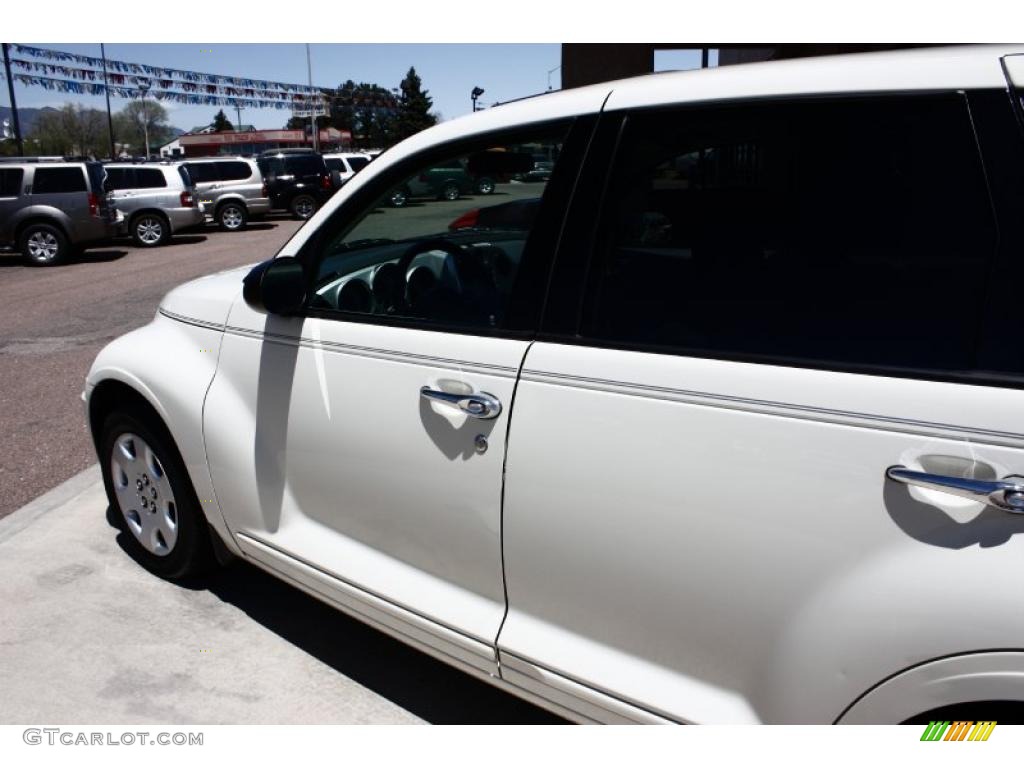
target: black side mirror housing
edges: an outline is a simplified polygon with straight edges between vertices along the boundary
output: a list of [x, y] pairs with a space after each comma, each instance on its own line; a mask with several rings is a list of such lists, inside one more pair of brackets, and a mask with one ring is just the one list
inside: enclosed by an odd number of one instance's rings
[[283, 256], [263, 262], [252, 269], [243, 280], [243, 298], [249, 306], [257, 310], [277, 315], [290, 315], [298, 313], [305, 307], [307, 296], [307, 280], [302, 264], [295, 257]]

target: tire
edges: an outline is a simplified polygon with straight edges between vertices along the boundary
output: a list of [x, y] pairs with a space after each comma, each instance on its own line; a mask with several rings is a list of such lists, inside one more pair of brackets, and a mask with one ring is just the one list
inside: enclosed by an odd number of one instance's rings
[[220, 205], [217, 210], [216, 220], [221, 229], [225, 231], [240, 231], [246, 227], [248, 219], [248, 212], [246, 206], [240, 202], [230, 201]]
[[441, 199], [452, 201], [458, 200], [460, 196], [460, 190], [457, 184], [453, 183], [447, 183], [442, 188], [440, 195]]
[[134, 244], [141, 248], [149, 248], [164, 245], [171, 236], [169, 223], [164, 216], [154, 213], [141, 213], [131, 220], [130, 231]]
[[197, 575], [209, 569], [214, 563], [212, 544], [203, 513], [180, 456], [167, 430], [153, 418], [135, 409], [114, 411], [104, 421], [99, 438], [101, 470], [114, 521], [122, 533], [125, 550], [144, 568], [165, 579], [176, 580]]
[[31, 224], [24, 229], [19, 237], [18, 244], [20, 251], [30, 264], [37, 266], [50, 266], [61, 263], [70, 255], [71, 248], [66, 237], [62, 231], [54, 226], [46, 224]]
[[408, 193], [403, 189], [397, 189], [392, 191], [388, 199], [388, 202], [391, 207], [400, 208], [405, 206], [408, 201]]
[[312, 195], [306, 194], [299, 194], [292, 199], [289, 208], [294, 217], [301, 220], [307, 220], [314, 215], [318, 207], [317, 201]]
[[477, 180], [475, 185], [477, 194], [486, 195], [492, 194], [495, 190], [495, 184], [493, 180], [485, 177]]

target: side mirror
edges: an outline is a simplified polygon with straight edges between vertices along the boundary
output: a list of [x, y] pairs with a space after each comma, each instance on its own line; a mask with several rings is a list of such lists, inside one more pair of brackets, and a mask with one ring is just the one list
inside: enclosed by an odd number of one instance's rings
[[277, 315], [288, 315], [297, 313], [305, 306], [307, 294], [307, 282], [302, 265], [295, 257], [286, 256], [267, 260], [253, 268], [243, 280], [243, 297], [247, 304], [255, 309]]

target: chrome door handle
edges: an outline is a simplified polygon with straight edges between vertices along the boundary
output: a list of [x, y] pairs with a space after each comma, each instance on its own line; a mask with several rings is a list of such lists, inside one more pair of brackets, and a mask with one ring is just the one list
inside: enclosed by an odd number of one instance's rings
[[901, 466], [893, 466], [886, 470], [886, 478], [900, 483], [938, 491], [984, 503], [1010, 513], [1024, 514], [1024, 478], [1012, 477], [1001, 480], [982, 480], [941, 475], [911, 470]]
[[470, 416], [481, 419], [494, 419], [501, 413], [501, 403], [497, 398], [488, 393], [458, 394], [448, 393], [425, 386], [420, 389], [420, 396], [425, 399], [454, 405]]

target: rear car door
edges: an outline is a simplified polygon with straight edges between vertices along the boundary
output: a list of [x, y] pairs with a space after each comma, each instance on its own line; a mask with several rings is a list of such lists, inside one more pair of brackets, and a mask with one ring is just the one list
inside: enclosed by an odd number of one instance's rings
[[[504, 550], [509, 611], [498, 642], [504, 679], [550, 698], [582, 698], [600, 719], [661, 717], [702, 722], [831, 722], [866, 689], [910, 665], [952, 654], [1018, 645], [1024, 634], [1024, 598], [1016, 588], [1024, 558], [1024, 518], [973, 500], [886, 479], [891, 467], [933, 474], [958, 487], [1024, 475], [1024, 367], [1013, 290], [1020, 271], [1020, 141], [1005, 92], [973, 95], [952, 92], [610, 112], [605, 118], [622, 131], [594, 232], [596, 201], [576, 212], [568, 229], [590, 238], [591, 261], [559, 264], [543, 335], [524, 361], [507, 459]], [[980, 153], [969, 99], [987, 100], [1015, 152], [1016, 166]], [[997, 228], [985, 167], [1004, 175], [1017, 196]], [[586, 292], [579, 305], [571, 297], [587, 273]]]
[[24, 181], [24, 169], [19, 167], [0, 167], [0, 242], [13, 242], [14, 234], [13, 222], [16, 211], [23, 207], [25, 203], [21, 198]]
[[[300, 254], [310, 272], [313, 294], [305, 317], [270, 317], [239, 301], [231, 311], [214, 381], [205, 405], [205, 433], [212, 476], [227, 522], [245, 553], [289, 579], [409, 640], [483, 674], [497, 675], [494, 644], [505, 608], [500, 545], [504, 450], [518, 371], [535, 328], [539, 299], [578, 160], [568, 159], [555, 170], [565, 182], [526, 188], [508, 184], [500, 191], [508, 199], [543, 199], [540, 214], [492, 229], [452, 227], [483, 200], [439, 201], [417, 208], [392, 209], [385, 202], [394, 186], [436, 163], [435, 151], [409, 159], [360, 187], [309, 239]], [[492, 135], [442, 149], [451, 155], [484, 154], [489, 162], [505, 162], [523, 155], [519, 145], [534, 141], [557, 152], [567, 140], [568, 122], [508, 135]]]

